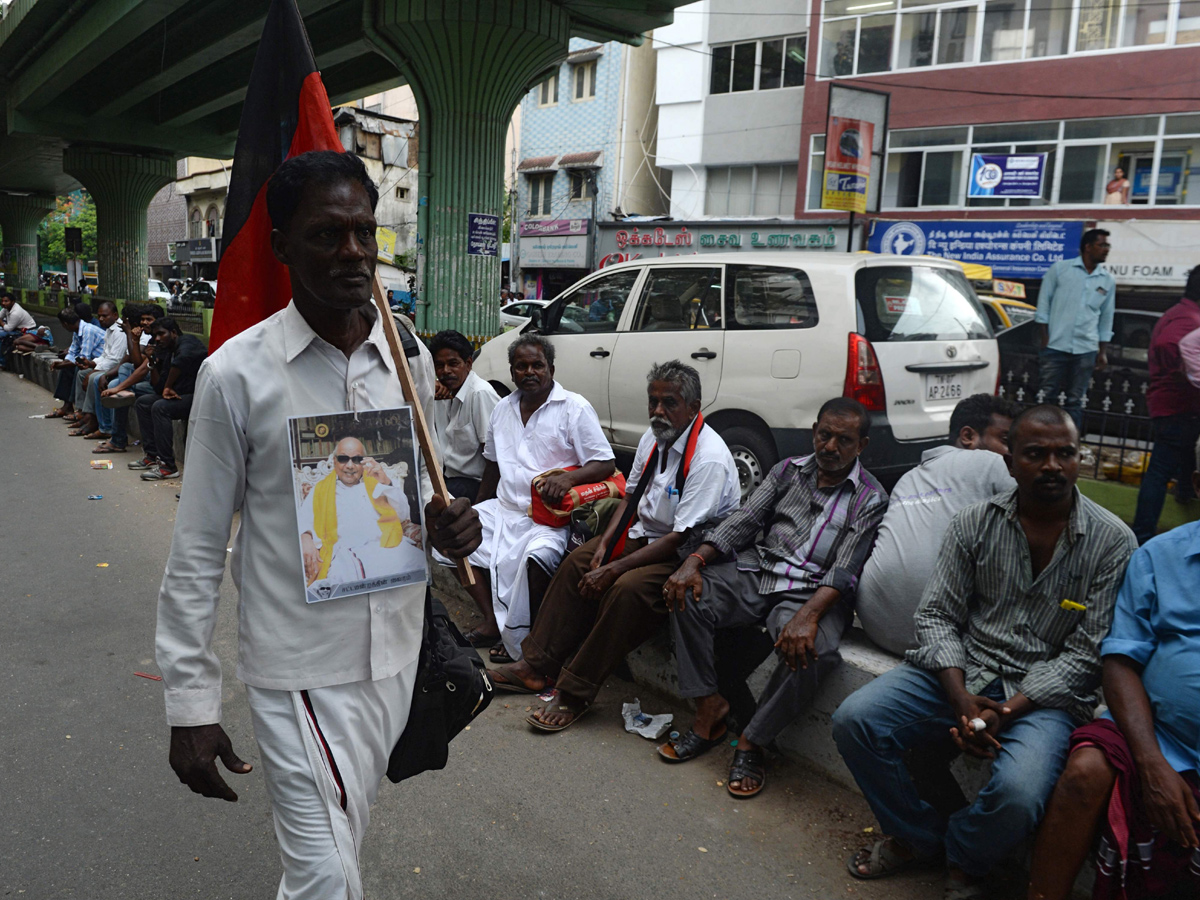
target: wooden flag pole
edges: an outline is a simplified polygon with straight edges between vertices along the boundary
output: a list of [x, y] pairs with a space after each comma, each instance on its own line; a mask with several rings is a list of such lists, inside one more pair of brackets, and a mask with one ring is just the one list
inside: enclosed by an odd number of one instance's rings
[[[423, 407], [417, 394], [410, 367], [402, 346], [397, 327], [377, 273], [373, 280], [373, 296], [376, 306], [384, 324], [383, 329], [394, 361], [404, 397], [411, 406], [416, 436], [426, 468], [435, 492], [449, 503], [450, 496], [431, 436]], [[474, 585], [475, 581], [472, 569], [465, 559], [458, 559], [457, 566], [460, 582], [468, 587]]]

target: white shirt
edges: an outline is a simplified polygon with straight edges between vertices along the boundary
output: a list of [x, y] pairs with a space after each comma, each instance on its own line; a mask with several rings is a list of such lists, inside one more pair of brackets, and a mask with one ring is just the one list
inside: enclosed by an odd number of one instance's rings
[[97, 373], [105, 373], [117, 368], [125, 359], [128, 351], [127, 338], [122, 326], [121, 320], [118, 320], [106, 330], [102, 355], [95, 360]]
[[30, 330], [37, 327], [36, 320], [15, 301], [10, 310], [5, 310], [0, 306], [0, 322], [5, 330], [11, 332]]
[[[689, 435], [687, 430], [666, 451], [666, 468], [662, 468], [662, 448], [650, 475], [652, 479], [639, 502], [636, 519], [629, 531], [629, 538], [647, 537], [652, 541], [672, 532], [683, 532], [714, 517], [725, 518], [740, 504], [740, 486], [735, 463], [727, 445], [711, 427], [704, 425], [697, 439], [682, 498], [675, 491], [676, 477], [681, 464]], [[652, 430], [647, 430], [638, 445], [627, 486], [627, 495], [632, 496], [656, 441]]]
[[[291, 303], [285, 309], [227, 341], [201, 366], [189, 424], [188, 461], [176, 521], [176, 531], [158, 599], [157, 661], [163, 676], [168, 722], [172, 725], [210, 724], [221, 720], [221, 667], [211, 644], [233, 515], [240, 510], [242, 521], [234, 539], [231, 573], [240, 595], [237, 676], [247, 684], [273, 690], [297, 690], [391, 677], [417, 657], [421, 641], [425, 584], [417, 584], [314, 604], [306, 604], [287, 425], [287, 417], [359, 409], [395, 408], [405, 404], [380, 321], [375, 322], [366, 341], [349, 357], [317, 336]], [[426, 409], [432, 404], [433, 360], [425, 348], [412, 366], [417, 394]], [[432, 493], [422, 464], [422, 497]]]
[[1186, 377], [1193, 386], [1200, 388], [1200, 329], [1191, 332], [1179, 341], [1179, 346], [1182, 366]]
[[468, 375], [455, 396], [448, 400], [437, 400], [434, 405], [433, 423], [442, 452], [442, 461], [446, 477], [482, 478], [486, 463], [481, 452], [492, 412], [501, 399], [490, 384], [472, 371]]
[[485, 442], [484, 457], [498, 464], [501, 473], [496, 497], [504, 507], [524, 513], [531, 501], [532, 479], [550, 469], [585, 465], [591, 462], [613, 460], [614, 453], [601, 428], [598, 417], [590, 403], [579, 394], [567, 391], [556, 381], [547, 399], [530, 417], [527, 423], [522, 423], [520, 407], [521, 391], [516, 391], [499, 402], [490, 419]]
[[[350, 548], [378, 542], [382, 539], [382, 532], [378, 524], [379, 514], [367, 492], [365, 483], [361, 480], [353, 485], [347, 485], [335, 477], [335, 504], [337, 523], [338, 543]], [[374, 498], [385, 498], [402, 521], [409, 519], [409, 505], [402, 486], [380, 483], [375, 486]], [[316, 490], [314, 486], [302, 503], [299, 514], [300, 534], [308, 533], [319, 550], [323, 545], [315, 527], [314, 505]]]

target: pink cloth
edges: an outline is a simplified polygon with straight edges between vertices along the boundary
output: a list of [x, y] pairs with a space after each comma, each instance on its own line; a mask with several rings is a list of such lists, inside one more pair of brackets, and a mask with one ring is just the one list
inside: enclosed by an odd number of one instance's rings
[[1193, 386], [1200, 390], [1200, 327], [1180, 339], [1178, 347], [1183, 370], [1186, 377]]

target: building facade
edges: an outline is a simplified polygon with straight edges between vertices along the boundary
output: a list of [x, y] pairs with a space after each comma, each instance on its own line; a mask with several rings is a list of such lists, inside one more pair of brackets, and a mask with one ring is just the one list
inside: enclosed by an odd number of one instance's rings
[[[148, 262], [151, 277], [161, 280], [180, 277], [175, 260], [176, 242], [187, 239], [187, 200], [179, 191], [175, 181], [160, 190], [150, 202], [147, 213], [148, 249]], [[177, 178], [185, 173], [185, 161], [180, 159], [177, 163]]]
[[551, 297], [597, 266], [596, 223], [630, 215], [660, 216], [668, 211], [667, 193], [653, 159], [653, 137], [658, 118], [654, 102], [656, 59], [650, 44], [637, 48], [617, 43], [597, 44], [578, 38], [571, 40], [569, 57], [528, 93], [520, 107], [520, 136], [514, 188], [513, 221], [518, 238], [516, 267], [519, 272], [517, 286], [528, 297]]

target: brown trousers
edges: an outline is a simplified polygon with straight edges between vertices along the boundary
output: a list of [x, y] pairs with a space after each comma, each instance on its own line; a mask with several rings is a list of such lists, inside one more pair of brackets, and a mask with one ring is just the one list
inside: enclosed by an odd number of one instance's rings
[[[522, 643], [523, 659], [542, 676], [556, 679], [560, 692], [589, 703], [594, 700], [604, 682], [625, 656], [652, 636], [668, 616], [662, 595], [663, 584], [679, 566], [675, 560], [637, 568], [620, 576], [599, 599], [585, 599], [578, 590], [579, 582], [588, 571], [599, 538], [594, 538], [571, 553], [562, 561], [549, 586], [530, 633]], [[627, 540], [622, 557], [646, 546], [647, 540], [640, 538]]]

